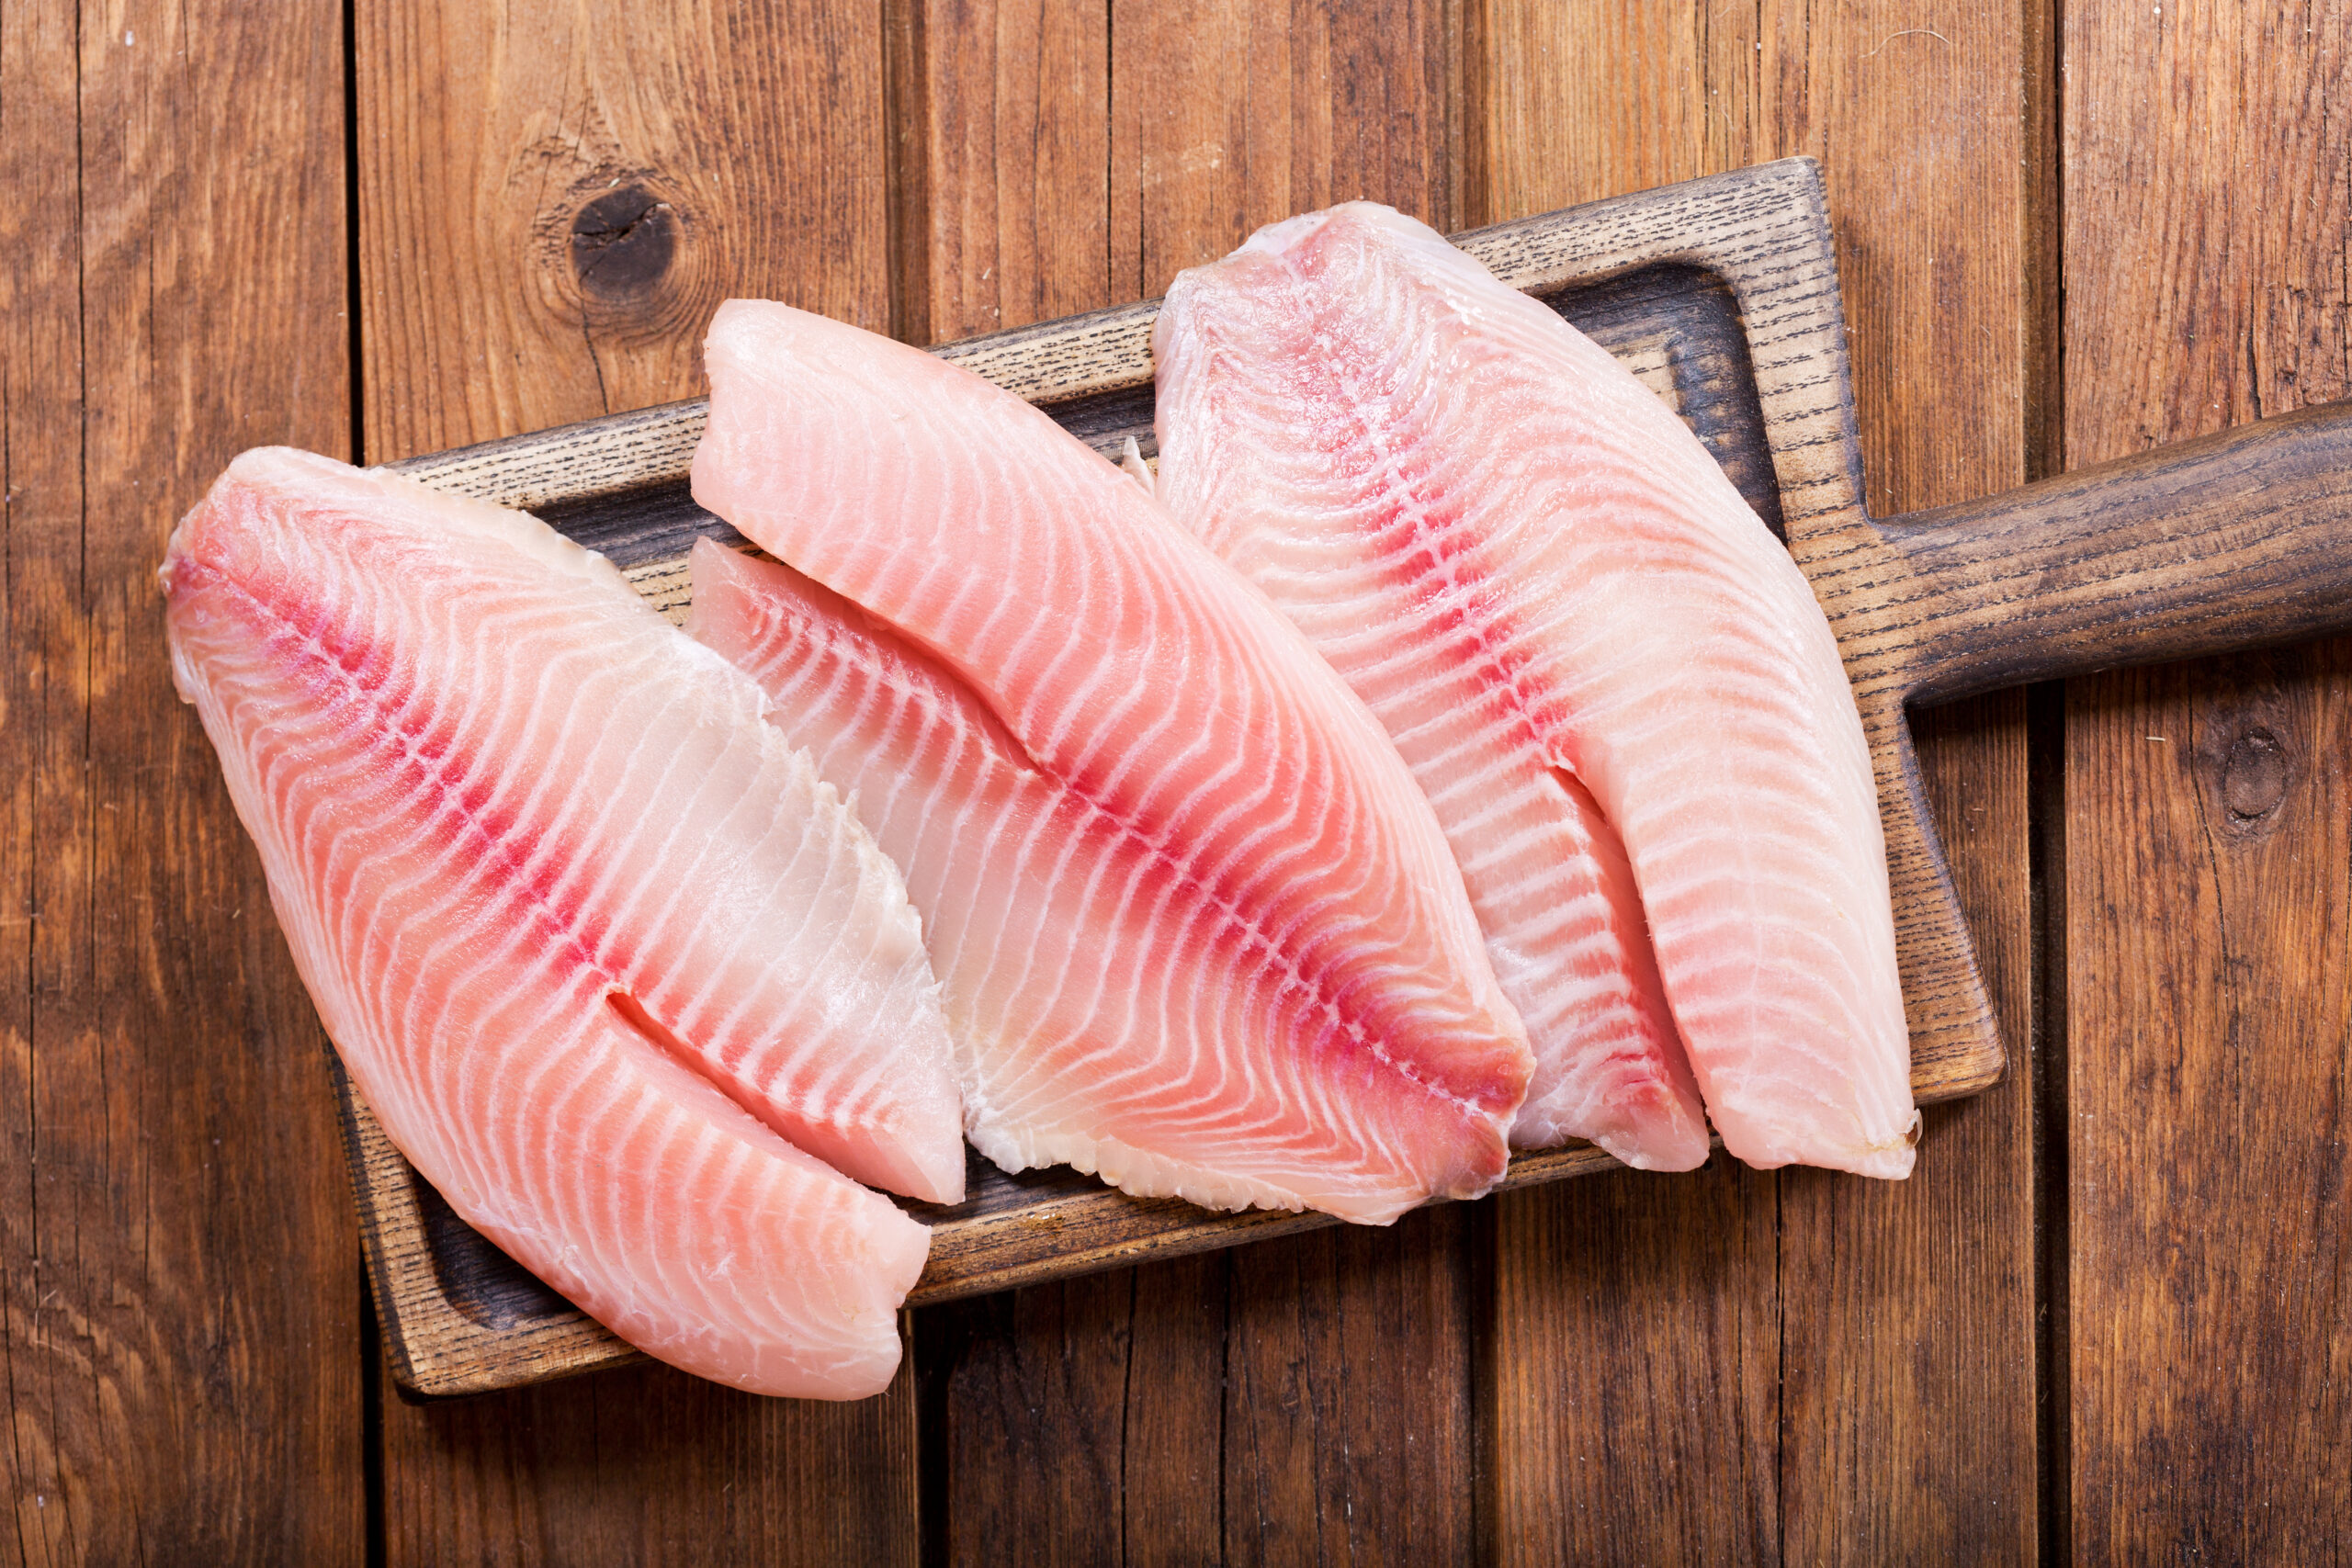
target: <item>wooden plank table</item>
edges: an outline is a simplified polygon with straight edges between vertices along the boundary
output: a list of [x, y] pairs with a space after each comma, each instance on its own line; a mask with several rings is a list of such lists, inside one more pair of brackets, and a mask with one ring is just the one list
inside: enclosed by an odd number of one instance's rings
[[1938, 504], [2302, 403], [2352, 396], [2352, 3], [2208, 5], [1379, 0], [1359, 6], [789, 1], [769, 6], [0, 0], [0, 774], [9, 806], [0, 837], [0, 1371], [19, 1562], [1137, 1561], [2341, 1561], [2352, 1549], [2352, 649], [2335, 644], [2075, 682], [1922, 715], [1922, 761], [2018, 1069], [1987, 1096], [1931, 1112], [1918, 1175], [1894, 1188], [1809, 1172], [1612, 1176], [912, 1314], [910, 1366], [886, 1397], [850, 1408], [752, 1401], [651, 1366], [427, 1409], [393, 1399], [377, 1360], [319, 1037], [199, 731], [171, 694], [151, 575], [168, 526], [235, 448], [277, 439], [377, 461], [694, 394], [701, 324], [728, 293], [763, 293], [929, 342], [1146, 296], [1273, 217], [1367, 195], [1453, 230], [1799, 152], [1826, 167], [1874, 512]]

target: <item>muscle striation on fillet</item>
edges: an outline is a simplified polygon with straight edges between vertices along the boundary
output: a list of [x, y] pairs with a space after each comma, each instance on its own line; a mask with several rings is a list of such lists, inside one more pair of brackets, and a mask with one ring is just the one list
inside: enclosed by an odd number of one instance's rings
[[717, 1380], [764, 1392], [853, 1398], [879, 1389], [898, 1362], [895, 1309], [923, 1265], [927, 1233], [840, 1170], [931, 1198], [961, 1194], [959, 1113], [935, 983], [896, 871], [808, 762], [763, 723], [757, 688], [662, 621], [607, 565], [530, 518], [298, 452], [259, 451], [240, 458], [175, 533], [164, 569], [175, 678], [201, 715], [265, 868], [281, 926], [337, 1049], [387, 1133], [461, 1215], [587, 1311], [647, 1352]]

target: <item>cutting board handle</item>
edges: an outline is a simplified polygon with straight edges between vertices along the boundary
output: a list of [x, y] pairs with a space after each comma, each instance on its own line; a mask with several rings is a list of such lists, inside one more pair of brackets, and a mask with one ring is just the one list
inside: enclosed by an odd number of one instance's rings
[[1900, 682], [1909, 702], [1927, 703], [2106, 669], [2270, 646], [2352, 630], [2352, 403], [2320, 405], [2048, 479], [1987, 499], [1903, 516], [1872, 525], [1911, 570], [1907, 583], [1888, 583], [1887, 626], [1906, 632]]

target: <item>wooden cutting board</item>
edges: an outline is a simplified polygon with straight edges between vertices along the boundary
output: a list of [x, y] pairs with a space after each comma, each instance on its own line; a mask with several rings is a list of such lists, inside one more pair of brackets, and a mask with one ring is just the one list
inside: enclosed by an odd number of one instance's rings
[[[1999, 1078], [2005, 1059], [1985, 989], [1928, 813], [1905, 705], [2100, 668], [2314, 636], [2352, 625], [2351, 422], [2320, 410], [1936, 513], [1879, 522], [1866, 516], [1835, 261], [1817, 166], [1798, 158], [1477, 231], [1455, 242], [1615, 353], [1685, 418], [1805, 570], [1838, 635], [1873, 750], [1886, 833], [1917, 1098], [1925, 1103], [1976, 1093]], [[512, 1387], [639, 1358], [464, 1224], [397, 1152], [336, 1067], [367, 1255], [390, 1369], [403, 1394], [428, 1399]], [[424, 482], [527, 509], [613, 559], [650, 601], [682, 617], [694, 538], [741, 539], [692, 502], [685, 480], [706, 411], [694, 401], [392, 464]], [[934, 1227], [931, 1259], [910, 1304], [938, 1302], [1331, 1224], [1316, 1214], [1215, 1214], [1173, 1200], [1135, 1200], [1067, 1169], [1009, 1177], [970, 1154], [970, 1198], [953, 1208], [904, 1204]], [[936, 351], [1033, 401], [1108, 457], [1131, 435], [1154, 453], [1149, 335], [1157, 302], [1146, 302], [956, 344]], [[1610, 1168], [1609, 1156], [1579, 1145], [1518, 1157], [1502, 1186], [1521, 1187]]]

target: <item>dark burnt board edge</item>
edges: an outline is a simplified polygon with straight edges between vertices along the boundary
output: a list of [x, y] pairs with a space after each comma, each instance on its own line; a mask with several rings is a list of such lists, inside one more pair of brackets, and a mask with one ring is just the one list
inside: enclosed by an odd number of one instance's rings
[[[1877, 537], [1865, 513], [1835, 262], [1817, 165], [1795, 158], [1459, 235], [1455, 241], [1512, 284], [1555, 304], [1678, 406], [1815, 581], [1856, 581], [1855, 554]], [[413, 1400], [512, 1388], [642, 1358], [461, 1224], [407, 1164], [338, 1070], [368, 1262], [396, 1387]], [[693, 400], [387, 465], [426, 483], [527, 509], [613, 558], [648, 600], [675, 617], [686, 604], [685, 551], [698, 536], [743, 544], [726, 525], [693, 505], [685, 482], [707, 405]], [[1915, 1093], [1923, 1103], [1966, 1096], [1996, 1082], [2005, 1061], [1984, 989], [1931, 825], [1903, 709], [1900, 657], [1864, 594], [1824, 597], [1857, 688], [1878, 772], [1913, 1044]], [[1068, 1169], [1008, 1176], [973, 1156], [971, 1198], [951, 1210], [905, 1205], [933, 1225], [931, 1258], [909, 1304], [940, 1302], [1301, 1231], [1335, 1222], [1313, 1213], [1213, 1213], [1173, 1200], [1136, 1200]], [[1035, 402], [1107, 457], [1132, 434], [1151, 453], [1149, 334], [1158, 302], [1150, 300], [944, 346], [935, 351]], [[1518, 1157], [1501, 1186], [1513, 1189], [1609, 1168], [1616, 1162], [1587, 1145]]]

